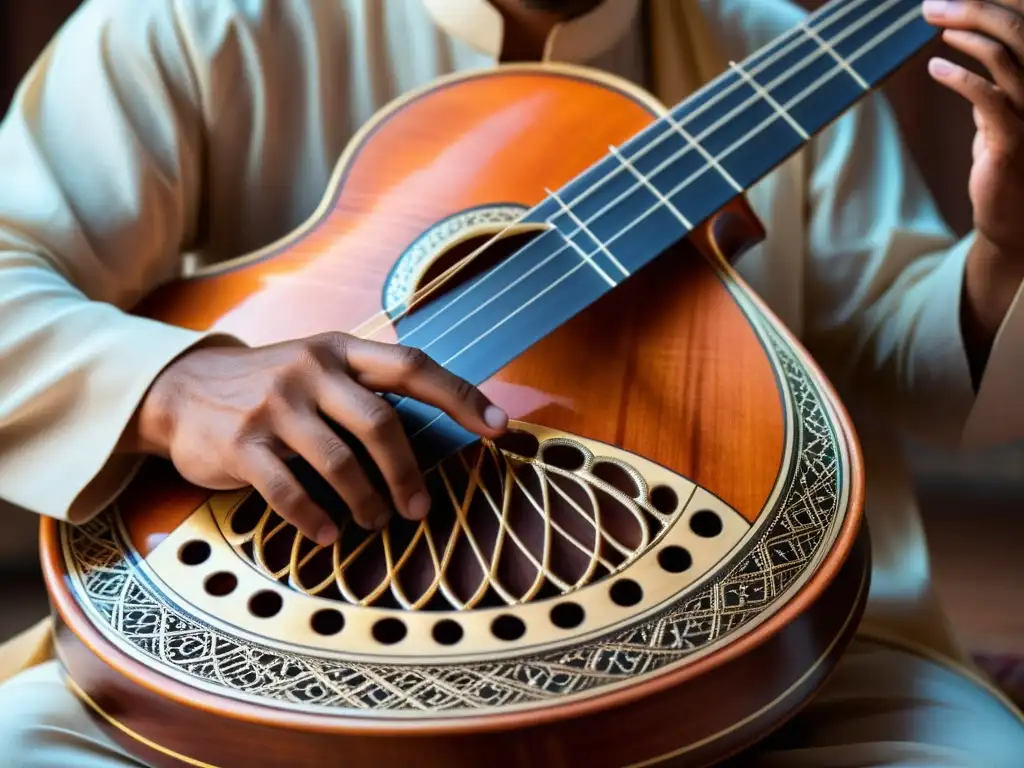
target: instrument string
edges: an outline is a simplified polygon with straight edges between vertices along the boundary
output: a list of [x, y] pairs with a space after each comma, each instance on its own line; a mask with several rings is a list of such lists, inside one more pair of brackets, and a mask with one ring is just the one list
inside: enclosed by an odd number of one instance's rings
[[[570, 268], [543, 289], [518, 306], [493, 325], [483, 331], [451, 356], [437, 362], [443, 367], [450, 366], [458, 357], [507, 323], [515, 316], [550, 292], [576, 272], [591, 264], [585, 258]], [[666, 207], [665, 203], [659, 201], [600, 245], [606, 248], [623, 236], [635, 226], [653, 213]], [[777, 115], [732, 144], [719, 158], [726, 157], [745, 141], [779, 119]], [[886, 34], [877, 37], [881, 40], [908, 25], [921, 12], [914, 10], [901, 17], [898, 23], [889, 27]], [[797, 103], [813, 91], [822, 79], [832, 76], [842, 68], [835, 68], [785, 105]], [[426, 431], [444, 416], [443, 411], [410, 435], [411, 440]], [[670, 198], [700, 175], [700, 170], [668, 192], [665, 198]], [[510, 285], [462, 318], [456, 325], [460, 325], [471, 315], [509, 289]], [[451, 331], [450, 327], [444, 330], [440, 335], [423, 346], [424, 350]], [[403, 395], [392, 404], [396, 410], [411, 397]], [[871, 45], [867, 44], [856, 55], [848, 56], [847, 61], [855, 60], [864, 51], [870, 49]], [[593, 256], [600, 252], [599, 248], [587, 256]], [[550, 261], [557, 253], [544, 260]], [[558, 252], [565, 251], [563, 246]]]
[[[581, 260], [564, 274], [499, 321], [485, 330], [458, 351], [439, 363], [446, 367], [466, 351], [507, 322], [580, 269], [589, 266], [588, 260]], [[846, 57], [847, 64], [859, 58], [880, 42], [906, 26], [920, 16], [920, 8], [916, 7], [887, 27], [885, 31], [873, 36], [853, 54]], [[845, 70], [843, 65], [831, 68], [813, 83], [790, 100], [784, 107], [798, 103], [815, 92], [820, 83]], [[724, 158], [755, 135], [781, 118], [776, 114], [773, 118], [763, 121], [719, 155], [718, 159]], [[601, 245], [605, 248], [653, 213], [665, 207], [664, 203], [659, 201]], [[710, 168], [710, 163], [666, 193], [665, 198], [672, 197], [691, 183]], [[460, 319], [459, 324], [512, 287], [513, 282], [468, 315]], [[410, 436], [415, 437], [429, 428], [445, 414], [441, 413]], [[532, 270], [533, 272], [568, 247], [564, 245]], [[453, 326], [420, 348], [425, 350], [455, 327]], [[392, 405], [397, 408], [410, 397], [402, 397]], [[881, 4], [890, 7], [901, 0], [887, 0]], [[680, 157], [689, 150], [683, 150], [672, 157]], [[602, 214], [600, 211], [586, 221], [590, 221]], [[600, 251], [600, 247], [589, 255], [594, 256]], [[527, 275], [522, 275], [516, 282], [522, 281]], [[671, 158], [661, 165], [675, 161]], [[634, 185], [631, 189], [637, 189], [640, 185]], [[578, 202], [582, 195], [572, 202]]]
[[[522, 219], [507, 226], [410, 296], [400, 305], [386, 308], [369, 317], [349, 332], [364, 338], [371, 338], [405, 316], [421, 301], [442, 286], [455, 274], [485, 250], [503, 237], [519, 223]], [[779, 60], [798, 45], [814, 39], [801, 33], [810, 28], [815, 16], [829, 8], [825, 6], [804, 22], [781, 36], [760, 52], [768, 54], [747, 72], [756, 75]], [[431, 321], [520, 255], [524, 249], [512, 255], [483, 276], [465, 292], [398, 338], [398, 344]], [[684, 127], [744, 84], [743, 78], [737, 78], [675, 124]], [[869, 14], [863, 17], [852, 27], [829, 43], [833, 47], [862, 26], [901, 0], [884, 0]], [[606, 182], [618, 176], [627, 169], [621, 166], [602, 177], [567, 204], [569, 210], [595, 192]], [[831, 51], [817, 50], [815, 54], [806, 58], [768, 85], [769, 89], [775, 87], [803, 68], [825, 56], [834, 55]], [[756, 93], [694, 138], [699, 142], [715, 131], [734, 114], [761, 100]], [[823, 30], [864, 4], [870, 4], [873, 0], [854, 0], [831, 15], [821, 26], [813, 28], [815, 32]], [[639, 150], [630, 160], [638, 159], [670, 137], [679, 135], [675, 126], [671, 126]], [[647, 178], [651, 178], [696, 149], [689, 146], [666, 159]], [[727, 70], [693, 94], [693, 98], [717, 85], [733, 72]], [[528, 273], [506, 287], [510, 288], [569, 247], [566, 243]], [[639, 188], [638, 184], [632, 186], [583, 224], [590, 222], [624, 197]], [[632, 140], [640, 138], [650, 131], [664, 127], [660, 118], [635, 135]], [[570, 215], [566, 209], [561, 209], [545, 220], [550, 223], [559, 217]], [[693, 179], [709, 169], [710, 164], [699, 169]], [[567, 233], [566, 238], [573, 237], [581, 230], [577, 229]], [[774, 118], [762, 124], [762, 128], [775, 122]], [[592, 170], [592, 166], [581, 172], [581, 176]], [[376, 327], [366, 328], [372, 323], [380, 323]], [[756, 135], [754, 130], [743, 139]], [[829, 76], [836, 74], [836, 70], [829, 72]], [[842, 68], [850, 66], [846, 61]], [[870, 41], [865, 47], [871, 47]]]
[[[712, 168], [720, 168], [719, 162], [766, 128], [774, 124], [780, 118], [778, 112], [770, 119], [763, 121], [717, 156], [708, 155], [709, 162], [698, 167], [689, 177], [665, 194], [660, 194], [660, 202], [635, 219], [630, 224], [603, 243], [591, 234], [591, 238], [600, 243], [598, 249], [591, 253], [583, 252], [571, 239], [584, 230], [587, 224], [596, 220], [643, 185], [648, 183], [666, 168], [691, 152], [690, 147], [675, 153], [660, 163], [652, 172], [642, 176], [641, 182], [630, 186], [584, 221], [572, 216], [582, 226], [563, 234], [566, 242], [528, 270], [498, 290], [481, 303], [449, 325], [435, 337], [420, 347], [425, 351], [510, 290], [571, 247], [578, 250], [584, 262], [592, 262], [594, 256], [603, 250], [607, 253], [607, 246], [651, 214], [666, 206], [668, 198], [684, 190]], [[405, 332], [398, 341], [403, 341], [452, 307], [459, 300], [494, 274], [504, 265], [513, 261], [520, 251], [485, 275], [467, 291], [441, 307], [413, 328]], [[886, 32], [877, 36], [845, 61], [844, 65], [858, 58], [880, 41], [909, 22], [918, 11], [913, 10], [900, 19], [900, 25], [888, 28]], [[751, 103], [761, 101], [756, 95], [719, 119], [694, 140], [699, 145], [699, 140], [712, 133]], [[846, 66], [829, 70], [790, 101], [787, 106], [797, 104], [815, 91], [818, 85], [832, 77]], [[575, 198], [571, 204], [563, 204], [561, 212], [554, 213], [546, 221], [550, 222], [563, 213], [569, 216], [573, 205], [580, 202], [599, 186], [599, 182]], [[781, 76], [767, 86], [773, 88], [785, 81], [787, 77]], [[880, 8], [890, 5], [904, 0], [887, 0]], [[567, 275], [549, 285], [548, 289], [556, 287]], [[857, 26], [847, 31], [850, 35], [866, 21], [862, 20]], [[616, 175], [621, 169], [606, 175], [605, 179]], [[642, 155], [642, 151], [631, 157], [630, 161]], [[503, 324], [504, 320], [495, 325], [495, 329]], [[687, 221], [687, 230], [693, 229]], [[574, 267], [569, 274], [578, 271]], [[672, 135], [670, 130], [663, 135]]]

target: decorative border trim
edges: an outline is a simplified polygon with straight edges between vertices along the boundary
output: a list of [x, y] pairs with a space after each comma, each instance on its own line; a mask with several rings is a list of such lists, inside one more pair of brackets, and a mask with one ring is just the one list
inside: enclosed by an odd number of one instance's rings
[[306, 712], [419, 718], [484, 715], [543, 706], [600, 694], [691, 662], [757, 626], [789, 600], [828, 552], [846, 517], [849, 490], [847, 456], [827, 402], [795, 352], [771, 326], [760, 321], [756, 311], [736, 286], [723, 277], [756, 328], [783, 376], [779, 385], [790, 391], [793, 447], [785, 484], [765, 523], [720, 571], [720, 577], [683, 594], [659, 610], [595, 639], [557, 650], [486, 662], [419, 665], [357, 662], [277, 649], [213, 627], [191, 616], [167, 591], [147, 578], [112, 509], [81, 527], [62, 526], [61, 534], [72, 593], [107, 640], [161, 672], [221, 695]]
[[430, 264], [439, 254], [464, 238], [466, 232], [487, 225], [496, 224], [511, 225], [520, 220], [529, 209], [524, 205], [508, 203], [503, 205], [488, 204], [458, 212], [436, 223], [418, 238], [406, 249], [395, 263], [385, 281], [382, 297], [382, 305], [387, 313], [393, 317], [408, 308], [408, 298], [412, 295], [415, 282], [426, 265]]

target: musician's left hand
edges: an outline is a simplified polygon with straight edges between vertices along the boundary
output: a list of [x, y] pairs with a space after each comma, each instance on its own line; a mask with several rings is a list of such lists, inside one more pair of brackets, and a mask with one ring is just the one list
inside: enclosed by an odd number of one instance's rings
[[954, 0], [939, 2], [923, 2], [925, 19], [942, 30], [945, 43], [979, 61], [991, 77], [984, 77], [939, 57], [931, 60], [929, 70], [935, 80], [966, 98], [972, 105], [977, 130], [973, 146], [973, 164], [969, 185], [977, 240], [968, 262], [966, 296], [985, 336], [994, 336], [1024, 276], [1024, 0]]

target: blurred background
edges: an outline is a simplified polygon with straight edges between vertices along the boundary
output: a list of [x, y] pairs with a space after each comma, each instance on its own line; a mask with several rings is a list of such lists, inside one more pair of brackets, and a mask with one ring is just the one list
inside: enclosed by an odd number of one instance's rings
[[[1024, 701], [1024, 560], [1020, 557], [1024, 534], [1024, 447], [963, 459], [908, 444], [907, 451], [915, 470], [938, 588], [962, 642], [975, 653], [994, 677]], [[958, 97], [937, 86], [926, 76], [923, 60], [905, 69], [887, 85], [886, 91], [899, 116], [905, 137], [946, 217], [960, 235], [971, 229], [971, 211], [966, 187], [974, 129], [969, 106]], [[47, 609], [33, 545], [37, 521], [29, 515], [8, 513], [0, 537], [0, 641], [44, 615]], [[79, 4], [77, 0], [0, 0], [0, 111], [5, 112], [17, 83], [60, 25]], [[970, 66], [965, 59], [946, 49], [943, 55]], [[804, 0], [809, 9], [821, 4], [819, 0]]]

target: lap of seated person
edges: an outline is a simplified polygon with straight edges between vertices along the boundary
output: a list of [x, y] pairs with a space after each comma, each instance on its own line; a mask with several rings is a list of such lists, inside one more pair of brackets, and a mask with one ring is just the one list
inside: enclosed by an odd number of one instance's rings
[[[859, 768], [863, 766], [912, 766], [980, 768], [1019, 768], [1024, 762], [1024, 717], [988, 686], [961, 669], [890, 644], [863, 638], [855, 640], [827, 685], [793, 721], [759, 747], [735, 761], [740, 765], [788, 768]], [[6, 764], [20, 768], [124, 768], [147, 765], [126, 752], [106, 734], [86, 706], [68, 688], [55, 661], [46, 661], [16, 675], [0, 687], [0, 752]]]

